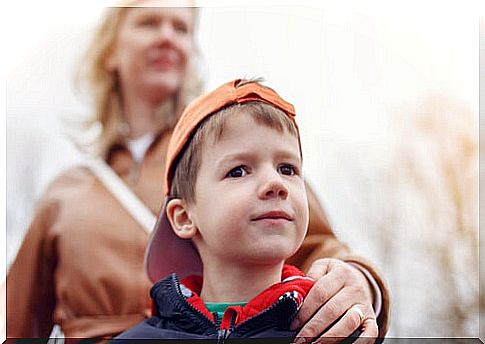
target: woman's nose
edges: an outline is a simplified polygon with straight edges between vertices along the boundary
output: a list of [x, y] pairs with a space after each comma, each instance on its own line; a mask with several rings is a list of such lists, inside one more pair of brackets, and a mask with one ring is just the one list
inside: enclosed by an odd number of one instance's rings
[[282, 199], [286, 199], [288, 196], [288, 190], [283, 179], [281, 175], [275, 171], [272, 173], [267, 173], [263, 178], [262, 184], [259, 191], [259, 197], [262, 199], [278, 198]]
[[174, 43], [175, 37], [175, 30], [173, 26], [170, 22], [164, 22], [160, 24], [158, 31], [158, 39], [161, 43], [164, 42], [169, 42]]

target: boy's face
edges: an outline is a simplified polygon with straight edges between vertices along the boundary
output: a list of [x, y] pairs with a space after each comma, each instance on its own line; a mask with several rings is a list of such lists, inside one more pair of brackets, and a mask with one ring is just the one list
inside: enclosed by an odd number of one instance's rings
[[209, 138], [202, 148], [202, 159], [196, 183], [195, 203], [187, 205], [188, 214], [196, 230], [193, 239], [201, 255], [204, 264], [210, 264], [216, 261], [241, 264], [273, 264], [289, 257], [299, 248], [305, 235], [308, 223], [308, 204], [302, 173], [298, 139], [284, 130], [283, 134], [275, 130], [255, 122], [249, 114], [239, 113], [228, 118], [223, 134], [218, 141]]

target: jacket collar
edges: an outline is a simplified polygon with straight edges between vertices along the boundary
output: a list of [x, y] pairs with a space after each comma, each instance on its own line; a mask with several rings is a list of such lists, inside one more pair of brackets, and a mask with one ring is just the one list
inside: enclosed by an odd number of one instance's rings
[[202, 276], [191, 276], [185, 279], [180, 283], [176, 275], [172, 275], [154, 285], [151, 291], [151, 295], [154, 302], [154, 308], [155, 314], [166, 318], [176, 315], [178, 319], [182, 320], [181, 314], [187, 315], [187, 310], [191, 310], [190, 322], [195, 326], [214, 327], [215, 323], [220, 323], [220, 329], [227, 329], [244, 324], [251, 325], [247, 321], [258, 316], [257, 326], [262, 326], [264, 322], [282, 322], [288, 325], [298, 310], [307, 294], [315, 282], [306, 276], [294, 266], [285, 265], [282, 272], [282, 281], [271, 286], [251, 300], [244, 306], [230, 306], [226, 311], [222, 320], [217, 319], [210, 313], [199, 295], [202, 285]]

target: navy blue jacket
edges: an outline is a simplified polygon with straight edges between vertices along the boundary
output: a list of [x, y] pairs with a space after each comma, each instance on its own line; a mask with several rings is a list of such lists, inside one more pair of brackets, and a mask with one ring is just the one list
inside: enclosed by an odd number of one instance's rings
[[155, 315], [123, 333], [114, 339], [116, 344], [127, 342], [136, 339], [162, 339], [200, 342], [202, 340], [209, 340], [224, 343], [227, 339], [231, 342], [236, 339], [251, 338], [255, 339], [260, 338], [265, 344], [270, 338], [272, 342], [290, 343], [298, 332], [289, 329], [290, 324], [296, 315], [304, 298], [313, 285], [313, 281], [307, 280], [300, 271], [293, 267], [286, 265], [283, 271], [282, 277], [283, 281], [272, 286], [254, 298], [244, 307], [236, 306], [227, 308], [222, 319], [218, 318], [217, 313], [209, 313], [200, 297], [193, 290], [197, 288], [188, 288], [180, 282], [175, 274], [157, 282], [151, 289], [150, 294], [154, 302]]
[[[291, 331], [288, 327], [294, 318], [303, 300], [313, 283], [300, 275], [290, 278], [268, 289], [249, 302], [254, 307], [247, 307], [251, 313], [261, 305], [265, 308], [255, 314], [248, 314], [248, 309], [243, 313], [243, 307], [238, 307], [242, 311], [230, 313], [227, 309], [222, 320], [215, 314], [204, 314], [204, 310], [191, 300], [198, 297], [194, 292], [180, 283], [175, 273], [152, 286], [150, 293], [155, 305], [157, 314], [123, 333], [115, 339], [117, 343], [121, 343], [126, 339], [181, 339], [185, 340], [200, 339], [215, 339], [221, 342], [229, 338], [287, 338], [289, 343], [296, 334], [296, 331]], [[297, 271], [294, 267], [285, 266], [282, 278], [289, 277], [284, 275], [290, 275]], [[241, 322], [237, 319], [243, 317], [247, 318]], [[265, 307], [268, 302], [272, 303]]]

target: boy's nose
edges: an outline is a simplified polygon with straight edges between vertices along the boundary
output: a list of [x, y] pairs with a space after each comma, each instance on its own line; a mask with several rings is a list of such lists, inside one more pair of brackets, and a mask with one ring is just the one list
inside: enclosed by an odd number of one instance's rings
[[278, 173], [273, 173], [271, 178], [267, 178], [261, 187], [259, 191], [259, 197], [262, 199], [278, 198], [282, 199], [286, 199], [288, 196], [288, 190], [284, 182], [281, 177]]

